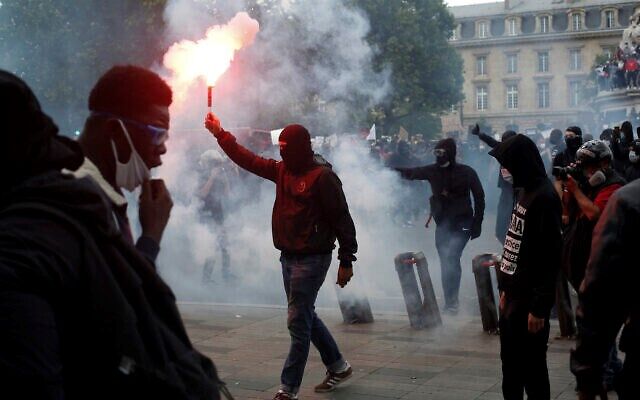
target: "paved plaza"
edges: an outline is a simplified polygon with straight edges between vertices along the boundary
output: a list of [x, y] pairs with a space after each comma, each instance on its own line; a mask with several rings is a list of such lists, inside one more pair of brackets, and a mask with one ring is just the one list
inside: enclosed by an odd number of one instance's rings
[[[443, 316], [443, 327], [429, 330], [415, 330], [410, 328], [407, 316], [399, 312], [376, 314], [374, 324], [345, 325], [337, 309], [319, 309], [318, 312], [334, 335], [343, 353], [354, 368], [354, 378], [331, 394], [315, 394], [312, 387], [322, 381], [325, 371], [316, 350], [312, 348], [300, 396], [302, 400], [313, 399], [385, 400], [394, 399], [473, 400], [497, 400], [502, 398], [500, 391], [501, 378], [498, 337], [483, 333], [480, 318], [474, 315], [451, 317]], [[271, 399], [278, 387], [280, 371], [288, 350], [289, 336], [286, 326], [286, 310], [282, 307], [269, 307], [181, 303], [181, 308], [189, 333], [196, 347], [214, 360], [221, 376], [237, 399]], [[559, 333], [556, 321], [552, 325], [548, 359], [551, 381], [552, 399], [575, 399], [574, 379], [569, 370], [569, 349], [575, 345], [573, 341], [553, 339]]]

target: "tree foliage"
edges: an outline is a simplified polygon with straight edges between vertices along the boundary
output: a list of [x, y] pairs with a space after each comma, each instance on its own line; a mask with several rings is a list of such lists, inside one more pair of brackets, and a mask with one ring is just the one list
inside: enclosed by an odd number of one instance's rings
[[462, 100], [462, 60], [453, 48], [449, 45], [448, 40], [454, 28], [454, 18], [448, 11], [442, 0], [404, 0], [398, 1], [376, 0], [353, 0], [354, 4], [363, 9], [369, 17], [371, 29], [368, 39], [371, 45], [376, 47], [378, 51], [375, 61], [375, 67], [379, 70], [391, 68], [392, 92], [388, 100], [373, 111], [372, 117], [387, 133], [396, 132], [401, 124], [411, 132], [418, 132], [430, 136], [440, 131], [439, 114]]

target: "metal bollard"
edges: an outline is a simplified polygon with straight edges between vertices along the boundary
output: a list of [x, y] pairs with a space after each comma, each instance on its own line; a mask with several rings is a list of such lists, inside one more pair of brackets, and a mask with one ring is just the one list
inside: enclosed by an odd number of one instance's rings
[[374, 319], [369, 301], [367, 297], [363, 295], [361, 296], [356, 296], [352, 294], [346, 294], [336, 286], [336, 292], [340, 309], [342, 314], [344, 323], [347, 324], [354, 324], [373, 323]]
[[[410, 322], [411, 327], [419, 329], [434, 327], [442, 324], [440, 313], [434, 292], [426, 258], [422, 252], [414, 253], [410, 252], [400, 254], [395, 257], [395, 267], [398, 274]], [[418, 284], [419, 279], [424, 298], [422, 298]], [[416, 278], [413, 266], [417, 269], [418, 280]]]
[[482, 254], [475, 257], [472, 262], [472, 270], [474, 274], [482, 323], [484, 331], [491, 334], [495, 334], [499, 332], [498, 315], [491, 276], [490, 268], [493, 264], [494, 260], [492, 254]]

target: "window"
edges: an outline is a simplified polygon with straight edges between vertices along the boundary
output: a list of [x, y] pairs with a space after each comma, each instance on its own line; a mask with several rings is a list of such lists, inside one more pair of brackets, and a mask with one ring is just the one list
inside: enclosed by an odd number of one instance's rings
[[486, 56], [478, 56], [476, 59], [476, 75], [482, 76], [487, 74], [486, 64], [487, 58]]
[[580, 82], [576, 81], [572, 82], [570, 82], [570, 86], [569, 101], [571, 107], [575, 107], [579, 106], [581, 102], [580, 99], [581, 86]]
[[478, 111], [482, 111], [488, 109], [489, 107], [489, 92], [487, 92], [487, 87], [485, 86], [478, 86], [476, 89], [476, 108]]
[[478, 37], [480, 38], [484, 38], [488, 37], [488, 23], [483, 21], [478, 24]]
[[518, 61], [517, 54], [508, 54], [507, 57], [507, 73], [510, 74], [514, 74], [518, 72]]
[[607, 48], [603, 48], [603, 55], [606, 56], [607, 59], [610, 60], [612, 59], [614, 54], [614, 50], [610, 47], [605, 47]]
[[574, 13], [573, 15], [572, 13], [572, 27], [574, 31], [578, 31], [582, 30], [582, 14], [578, 13]]
[[606, 10], [608, 11], [605, 11], [605, 28], [613, 28], [615, 25], [615, 16], [614, 11], [610, 10]]
[[546, 51], [542, 52], [538, 52], [538, 72], [542, 73], [546, 73], [549, 72], [549, 53]]
[[507, 34], [511, 36], [515, 36], [517, 33], [516, 27], [517, 27], [516, 19], [514, 18], [512, 18], [507, 20]]
[[518, 89], [517, 85], [508, 85], [507, 88], [507, 109], [512, 110], [514, 110], [518, 108]]
[[549, 83], [545, 82], [546, 83], [539, 83], [538, 86], [538, 107], [541, 108], [549, 108], [550, 104], [550, 92]]
[[546, 33], [550, 32], [550, 17], [548, 16], [541, 16], [539, 22], [540, 20], [540, 32], [542, 33]]
[[458, 28], [457, 26], [452, 30], [451, 39], [452, 40], [458, 40]]
[[577, 49], [572, 49], [574, 50], [570, 50], [570, 70], [575, 71], [580, 71], [582, 67], [582, 63], [581, 50]]

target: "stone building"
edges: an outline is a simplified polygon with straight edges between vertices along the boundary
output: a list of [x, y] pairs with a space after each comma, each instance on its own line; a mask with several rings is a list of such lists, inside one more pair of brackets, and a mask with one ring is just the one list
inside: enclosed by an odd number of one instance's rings
[[591, 101], [583, 89], [598, 55], [613, 55], [621, 40], [624, 28], [628, 27], [630, 17], [640, 9], [640, 2], [620, 0], [507, 0], [503, 2], [464, 6], [449, 7], [458, 24], [450, 41], [464, 60], [464, 101], [456, 109], [464, 127], [483, 119], [497, 133], [509, 128], [524, 131], [530, 129], [563, 128], [570, 125], [595, 126], [596, 119], [588, 105]]

